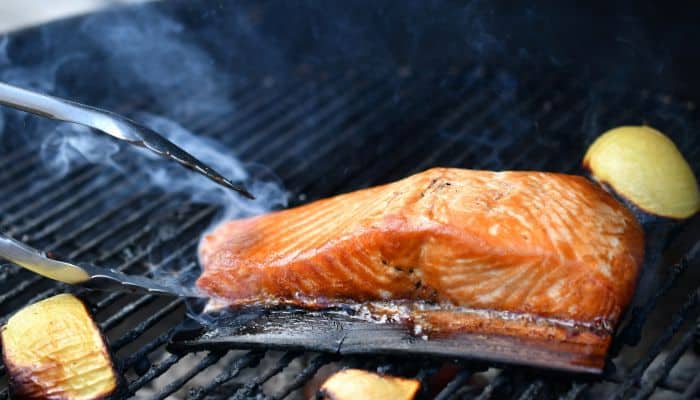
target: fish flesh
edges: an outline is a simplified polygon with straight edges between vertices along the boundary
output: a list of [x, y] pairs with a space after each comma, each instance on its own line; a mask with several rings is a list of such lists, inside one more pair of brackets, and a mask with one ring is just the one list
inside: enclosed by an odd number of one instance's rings
[[[273, 314], [279, 305], [308, 310], [308, 316], [289, 319], [282, 326], [259, 324], [260, 333], [245, 331], [216, 343], [288, 343], [292, 346], [311, 342], [331, 346], [335, 352], [348, 353], [373, 348], [382, 351], [406, 350], [434, 354], [467, 354], [471, 357], [573, 371], [601, 373], [616, 325], [632, 297], [644, 254], [644, 231], [631, 212], [599, 185], [581, 176], [540, 172], [496, 172], [446, 168], [434, 168], [390, 184], [347, 193], [291, 209], [224, 223], [203, 238], [198, 249], [203, 271], [196, 284], [212, 297], [208, 310], [268, 306]], [[356, 310], [347, 321], [334, 310], [321, 319], [317, 309], [335, 310]], [[330, 319], [332, 327], [322, 328]]]
[[565, 340], [572, 335], [566, 330], [552, 334], [551, 326], [583, 326], [595, 334], [585, 342], [598, 341], [604, 353], [612, 330], [632, 297], [644, 253], [644, 233], [633, 214], [610, 194], [584, 177], [554, 173], [519, 171], [494, 172], [448, 168], [434, 168], [392, 183], [344, 194], [299, 207], [221, 224], [201, 240], [199, 251], [203, 272], [196, 283], [200, 289], [227, 305], [262, 304], [289, 304], [312, 307], [327, 304], [404, 301], [432, 305], [415, 312], [437, 331], [441, 328], [481, 330], [522, 336], [531, 331]]

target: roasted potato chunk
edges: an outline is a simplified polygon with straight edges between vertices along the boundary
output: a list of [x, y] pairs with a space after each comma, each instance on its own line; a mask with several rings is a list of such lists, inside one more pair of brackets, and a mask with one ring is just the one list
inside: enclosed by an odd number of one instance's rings
[[420, 383], [418, 380], [389, 376], [383, 376], [367, 371], [356, 369], [345, 369], [334, 374], [326, 380], [319, 390], [319, 398], [331, 400], [353, 400], [357, 399], [378, 400], [410, 400], [415, 397], [420, 387]]
[[83, 303], [73, 295], [61, 294], [39, 302], [24, 308], [11, 317], [1, 331], [3, 358], [8, 372], [11, 390], [15, 398], [28, 399], [76, 399], [88, 400], [105, 398], [115, 391], [118, 381], [109, 352], [102, 336]]
[[648, 126], [624, 126], [607, 131], [593, 142], [585, 155], [583, 165], [589, 170], [594, 179], [609, 186], [619, 195], [647, 213], [654, 215], [678, 220], [689, 218], [700, 210], [700, 191], [696, 178], [686, 160], [672, 141], [662, 133]]

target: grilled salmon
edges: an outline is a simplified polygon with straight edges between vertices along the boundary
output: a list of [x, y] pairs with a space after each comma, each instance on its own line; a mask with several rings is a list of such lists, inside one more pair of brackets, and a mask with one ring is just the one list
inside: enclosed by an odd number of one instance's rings
[[[614, 326], [632, 295], [644, 252], [643, 231], [631, 212], [601, 188], [581, 176], [536, 172], [496, 172], [441, 168], [434, 168], [390, 184], [352, 192], [291, 209], [222, 224], [203, 238], [198, 252], [204, 270], [197, 284], [202, 290], [233, 305], [270, 302], [303, 305], [327, 302], [418, 301], [453, 309], [482, 310], [584, 324]], [[490, 324], [497, 331], [504, 326]]]

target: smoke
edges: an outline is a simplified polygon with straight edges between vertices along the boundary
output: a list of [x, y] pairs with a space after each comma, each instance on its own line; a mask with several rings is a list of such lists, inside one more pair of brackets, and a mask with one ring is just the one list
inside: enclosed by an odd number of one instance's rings
[[[153, 103], [151, 109], [163, 110], [168, 115], [189, 121], [205, 115], [229, 118], [236, 114], [236, 106], [229, 98], [235, 71], [224, 71], [206, 50], [189, 40], [183, 24], [152, 8], [142, 7], [135, 12], [101, 13], [87, 18], [79, 28], [104, 56], [104, 67], [114, 86], [111, 90], [122, 91], [137, 88]], [[189, 131], [170, 118], [150, 113], [140, 112], [133, 117], [168, 138], [233, 181], [245, 182], [248, 189], [257, 197], [251, 201], [198, 175], [165, 161], [149, 163], [143, 171], [149, 177], [149, 183], [167, 191], [187, 193], [192, 201], [220, 205], [224, 211], [221, 217], [227, 219], [262, 213], [273, 208], [286, 205], [287, 197], [278, 178], [262, 165], [243, 165], [229, 148], [213, 139], [199, 136]], [[75, 162], [77, 153], [83, 157], [94, 150], [95, 137], [81, 134], [78, 139], [68, 137], [71, 149], [78, 152], [59, 152], [56, 157], [68, 158], [68, 163]], [[98, 158], [104, 160], [115, 154], [112, 147], [107, 147]], [[144, 150], [140, 156], [153, 157], [151, 153]]]
[[[193, 202], [221, 205], [223, 210], [222, 218], [228, 219], [257, 214], [279, 207], [287, 206], [287, 196], [278, 177], [269, 169], [259, 164], [244, 164], [238, 160], [233, 152], [225, 146], [213, 139], [195, 135], [173, 121], [157, 115], [142, 113], [138, 119], [184, 148], [200, 160], [206, 160], [206, 163], [225, 176], [234, 181], [244, 182], [247, 188], [257, 199], [253, 200], [247, 199], [235, 192], [216, 184], [205, 177], [182, 168], [173, 166], [170, 162], [160, 162], [150, 165], [145, 171], [151, 184], [168, 191], [187, 193]], [[143, 156], [155, 157], [145, 150]]]
[[[0, 37], [0, 68], [2, 68], [9, 64], [9, 60], [7, 56], [7, 46], [9, 42], [9, 37], [5, 35]], [[0, 137], [3, 135], [6, 123], [5, 122], [5, 115], [4, 110], [0, 110]]]
[[244, 198], [236, 192], [218, 185], [205, 177], [159, 157], [148, 150], [126, 148], [109, 138], [96, 134], [89, 129], [79, 125], [69, 124], [59, 125], [40, 145], [40, 155], [46, 169], [56, 176], [64, 176], [79, 167], [90, 164], [99, 164], [108, 165], [125, 173], [130, 173], [114, 158], [125, 151], [130, 152], [130, 163], [135, 164], [141, 174], [148, 178], [144, 186], [169, 192], [186, 194], [192, 202], [220, 205], [221, 209], [220, 219], [229, 219], [258, 214], [279, 207], [286, 206], [287, 196], [278, 177], [263, 165], [250, 163], [244, 165], [229, 148], [214, 139], [195, 135], [168, 118], [148, 113], [138, 113], [138, 120], [187, 150], [197, 158], [204, 161], [214, 169], [235, 182], [244, 182], [248, 190], [255, 195], [256, 199], [252, 200]]
[[501, 33], [497, 31], [496, 26], [497, 18], [494, 19], [493, 11], [487, 2], [477, 0], [465, 4], [460, 11], [460, 18], [463, 20], [466, 31], [463, 37], [466, 47], [470, 49], [475, 58], [492, 57], [494, 54], [500, 56], [506, 52], [505, 44], [506, 40]]
[[7, 46], [9, 42], [9, 37], [6, 35], [2, 36], [0, 36], [0, 66], [3, 66], [9, 63], [9, 60], [7, 54]]
[[112, 157], [121, 149], [115, 142], [97, 136], [87, 128], [82, 126], [66, 124], [57, 126], [40, 145], [40, 154], [47, 170], [58, 176], [64, 176], [75, 168], [89, 163], [93, 164], [108, 163], [119, 169], [118, 164], [112, 162]]
[[[148, 104], [148, 109], [159, 113], [141, 112], [129, 116], [153, 129], [188, 151], [231, 180], [244, 182], [257, 199], [251, 201], [169, 161], [158, 159], [150, 152], [143, 150], [136, 153], [128, 146], [79, 125], [59, 123], [18, 113], [23, 121], [31, 121], [28, 135], [41, 141], [40, 153], [45, 169], [55, 176], [64, 176], [78, 167], [88, 164], [105, 164], [128, 173], [114, 157], [125, 156], [148, 178], [143, 186], [185, 194], [194, 202], [220, 205], [223, 210], [221, 218], [232, 218], [256, 214], [285, 205], [287, 197], [278, 178], [263, 166], [242, 163], [229, 148], [213, 139], [196, 135], [162, 114], [190, 121], [201, 115], [231, 117], [236, 113], [236, 106], [229, 98], [234, 72], [222, 70], [206, 50], [189, 40], [182, 24], [153, 7], [147, 6], [132, 10], [109, 11], [88, 16], [71, 30], [39, 28], [34, 46], [42, 49], [39, 61], [29, 65], [14, 61], [8, 52], [9, 38], [3, 37], [0, 41], [0, 79], [19, 86], [76, 99], [84, 97], [91, 101], [107, 99], [117, 103], [127, 95], [135, 93]], [[51, 49], [69, 47], [59, 44], [69, 36], [80, 37], [82, 45], [55, 57], [48, 57], [56, 52]], [[71, 70], [81, 70], [81, 75], [74, 77]], [[95, 70], [83, 66], [87, 63], [97, 66]], [[70, 85], [63, 85], [62, 79], [71, 79]], [[66, 87], [76, 92], [63, 93]]]
[[[243, 182], [248, 190], [255, 196], [255, 200], [250, 200], [231, 190], [218, 185], [207, 178], [164, 160], [145, 149], [138, 149], [140, 172], [147, 177], [147, 184], [168, 192], [186, 194], [190, 202], [219, 205], [220, 212], [210, 226], [215, 228], [221, 221], [260, 214], [275, 208], [286, 206], [288, 197], [279, 178], [269, 169], [262, 165], [250, 163], [245, 164], [238, 160], [232, 151], [214, 139], [196, 135], [169, 119], [158, 115], [143, 113], [138, 113], [138, 120], [189, 151], [194, 156], [235, 182]], [[199, 269], [187, 271], [192, 254], [186, 254], [180, 259], [176, 259], [166, 265], [161, 265], [164, 255], [153, 251], [151, 262], [147, 266], [149, 271], [160, 283], [165, 284], [185, 295], [199, 294], [199, 290], [193, 285], [199, 274]], [[209, 317], [201, 315], [202, 310], [200, 301], [187, 301], [189, 317], [199, 320], [205, 320]], [[83, 135], [77, 142], [79, 146], [73, 147], [83, 157], [92, 150], [88, 146], [94, 145], [94, 140], [85, 140]], [[172, 237], [175, 226], [160, 225], [157, 234], [165, 240]], [[75, 162], [78, 158], [74, 157], [69, 162]]]
[[[132, 112], [129, 117], [153, 129], [195, 156], [232, 181], [242, 182], [257, 199], [251, 200], [169, 160], [162, 159], [149, 151], [131, 146], [77, 124], [62, 123], [4, 108], [0, 116], [0, 133], [6, 123], [18, 128], [2, 140], [19, 137], [25, 141], [38, 142], [42, 166], [53, 179], [63, 177], [80, 167], [88, 165], [105, 165], [126, 175], [143, 191], [175, 193], [193, 203], [218, 205], [221, 211], [211, 226], [223, 220], [259, 214], [287, 204], [287, 195], [279, 178], [265, 166], [241, 162], [231, 148], [212, 138], [199, 135], [183, 127], [178, 121], [195, 121], [202, 116], [213, 118], [233, 118], [237, 107], [230, 98], [235, 71], [223, 70], [211, 56], [209, 52], [188, 40], [184, 27], [180, 23], [153, 7], [144, 6], [134, 10], [110, 11], [89, 16], [69, 29], [50, 29], [42, 27], [30, 33], [36, 36], [30, 45], [20, 43], [13, 47], [13, 39], [0, 38], [0, 80], [19, 86], [80, 101], [120, 112], [111, 105], [137, 100], [146, 105], [149, 111]], [[180, 276], [180, 266], [192, 258], [190, 254], [166, 267], [156, 267], [162, 259], [150, 259], [146, 266], [160, 283], [189, 286], [195, 276]], [[155, 234], [168, 236], [169, 222], [165, 221]], [[26, 58], [24, 52], [27, 48], [38, 53]], [[74, 37], [79, 45], [63, 44]], [[107, 199], [104, 206], [108, 206], [119, 199]], [[127, 106], [130, 111], [139, 107]]]
[[183, 26], [178, 22], [151, 9], [145, 8], [140, 13], [111, 13], [97, 14], [86, 19], [80, 29], [104, 54], [109, 77], [114, 80], [115, 88], [135, 87], [152, 98], [159, 106], [170, 109], [170, 115], [179, 115], [186, 119], [201, 113], [208, 113], [233, 110], [233, 106], [227, 99], [225, 89], [230, 87], [231, 74], [219, 71], [214, 61], [205, 50], [192, 43], [187, 42]]

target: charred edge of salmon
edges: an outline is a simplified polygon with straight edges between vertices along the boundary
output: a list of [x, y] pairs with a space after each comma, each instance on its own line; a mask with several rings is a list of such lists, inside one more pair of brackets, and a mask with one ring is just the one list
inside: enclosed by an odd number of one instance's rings
[[[413, 332], [427, 332], [427, 340], [445, 338], [458, 338], [462, 334], [494, 336], [502, 337], [504, 343], [511, 343], [510, 348], [502, 354], [502, 361], [537, 365], [546, 368], [574, 365], [586, 368], [591, 372], [598, 373], [602, 371], [608, 349], [612, 341], [612, 333], [598, 330], [578, 324], [567, 326], [568, 320], [558, 323], [542, 318], [513, 318], [483, 314], [456, 313], [447, 311], [432, 310], [415, 312], [412, 316]], [[531, 360], [530, 357], [539, 357], [541, 360]], [[415, 329], [420, 326], [420, 330]]]
[[[416, 316], [427, 315], [436, 315], [443, 314], [468, 318], [498, 319], [510, 321], [523, 321], [535, 324], [539, 326], [546, 326], [574, 331], [587, 331], [600, 336], [610, 336], [613, 332], [613, 321], [601, 319], [593, 322], [586, 322], [541, 316], [534, 314], [497, 310], [479, 309], [448, 305], [427, 304], [422, 302], [412, 302], [408, 311], [403, 314], [412, 316], [415, 322]], [[371, 315], [398, 314], [394, 310], [398, 305], [378, 302], [363, 305]], [[429, 332], [451, 332], [450, 323], [433, 324], [425, 327]]]

